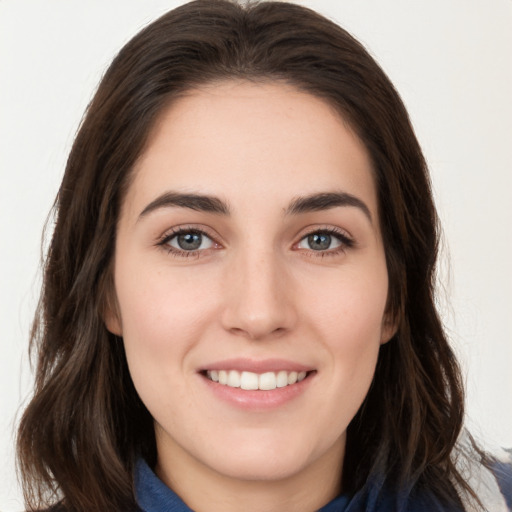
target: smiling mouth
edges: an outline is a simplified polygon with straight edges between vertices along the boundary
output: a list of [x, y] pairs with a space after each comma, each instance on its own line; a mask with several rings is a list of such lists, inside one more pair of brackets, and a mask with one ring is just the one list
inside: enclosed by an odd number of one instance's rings
[[268, 391], [293, 385], [307, 378], [313, 371], [305, 372], [307, 371], [287, 371], [283, 370], [276, 372], [255, 373], [247, 371], [227, 370], [206, 370], [201, 373], [208, 379], [221, 385], [234, 388], [239, 388], [245, 390], [263, 390]]

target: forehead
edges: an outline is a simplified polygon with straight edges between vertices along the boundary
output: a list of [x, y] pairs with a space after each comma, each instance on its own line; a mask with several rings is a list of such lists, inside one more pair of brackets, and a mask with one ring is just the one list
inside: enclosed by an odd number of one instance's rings
[[264, 197], [263, 206], [271, 201], [276, 204], [288, 201], [290, 197], [332, 190], [339, 190], [364, 196], [372, 211], [376, 209], [373, 173], [367, 150], [340, 115], [326, 102], [286, 84], [273, 82], [257, 83], [242, 81], [228, 81], [198, 88], [177, 99], [163, 111], [148, 139], [148, 143], [134, 169], [134, 179], [128, 191], [127, 202], [141, 205], [166, 189], [213, 194], [226, 198], [231, 204], [253, 198], [254, 206]]

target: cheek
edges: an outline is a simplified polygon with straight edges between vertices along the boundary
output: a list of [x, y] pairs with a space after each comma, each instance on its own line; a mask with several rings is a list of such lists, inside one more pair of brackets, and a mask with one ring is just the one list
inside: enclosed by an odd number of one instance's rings
[[156, 420], [161, 420], [160, 416], [167, 410], [176, 411], [173, 421], [179, 421], [179, 408], [176, 403], [186, 405], [190, 398], [185, 391], [186, 383], [183, 378], [187, 367], [188, 355], [199, 342], [201, 333], [210, 316], [208, 312], [211, 308], [211, 295], [178, 275], [154, 271], [154, 268], [136, 268], [131, 260], [129, 265], [120, 260], [116, 269], [116, 289], [121, 319], [123, 340], [130, 373], [137, 392]]
[[191, 338], [208, 315], [208, 311], [214, 303], [212, 289], [201, 287], [197, 281], [187, 278], [187, 273], [158, 271], [143, 268], [137, 269], [119, 264], [116, 274], [116, 288], [122, 324], [123, 336], [128, 344], [139, 343], [156, 351], [163, 351], [178, 348], [182, 343]]
[[[116, 269], [116, 289], [121, 317], [123, 339], [129, 370], [135, 387], [140, 397], [157, 421], [161, 420], [160, 416], [168, 410], [178, 411], [182, 409], [175, 404], [185, 405], [191, 400], [186, 391], [186, 380], [190, 372], [189, 355], [199, 342], [206, 323], [211, 321], [212, 302], [210, 293], [198, 286], [191, 286], [192, 282], [178, 275], [169, 275], [165, 272], [157, 272], [150, 268], [134, 268], [133, 260], [125, 265], [120, 261]], [[179, 416], [176, 412], [172, 419], [178, 421]]]
[[346, 273], [337, 281], [333, 281], [325, 286], [325, 293], [320, 301], [311, 301], [310, 308], [312, 318], [316, 318], [315, 326], [318, 330], [317, 337], [323, 341], [324, 349], [329, 355], [331, 364], [333, 392], [346, 402], [350, 396], [352, 403], [351, 408], [354, 414], [363, 400], [372, 381], [382, 339], [383, 320], [387, 298], [387, 275], [385, 267], [377, 272], [362, 272]]
[[336, 339], [341, 344], [348, 344], [347, 349], [356, 349], [363, 346], [367, 343], [380, 343], [380, 338], [387, 299], [388, 287], [387, 272], [385, 266], [380, 265], [375, 268], [348, 269], [338, 277], [325, 280], [323, 284], [321, 297], [311, 298], [309, 308], [312, 312], [312, 316], [318, 319], [317, 325], [326, 330], [329, 339], [337, 346]]

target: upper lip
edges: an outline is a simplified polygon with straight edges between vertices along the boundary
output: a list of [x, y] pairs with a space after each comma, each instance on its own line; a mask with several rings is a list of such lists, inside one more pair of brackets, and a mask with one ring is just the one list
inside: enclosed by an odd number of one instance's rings
[[275, 358], [269, 359], [257, 360], [245, 358], [233, 358], [211, 363], [204, 366], [200, 371], [214, 370], [218, 371], [223, 370], [236, 370], [240, 372], [245, 371], [261, 374], [267, 372], [287, 371], [289, 372], [294, 371], [298, 372], [305, 371], [311, 371], [315, 368], [303, 364], [284, 359], [279, 359]]

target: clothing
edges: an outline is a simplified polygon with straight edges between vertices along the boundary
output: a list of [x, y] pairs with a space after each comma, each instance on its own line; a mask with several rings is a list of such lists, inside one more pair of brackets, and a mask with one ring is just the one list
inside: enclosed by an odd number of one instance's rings
[[[380, 486], [376, 483], [369, 492], [363, 492], [357, 493], [353, 496], [341, 495], [320, 509], [320, 512], [463, 512], [455, 509], [446, 510], [435, 497], [427, 494], [409, 496], [409, 499], [401, 498], [385, 492], [380, 492]], [[136, 467], [135, 478], [136, 497], [142, 512], [193, 512], [190, 508], [169, 488], [159, 479], [143, 460], [139, 460]], [[502, 492], [498, 496], [482, 496], [487, 512], [512, 512], [512, 465], [508, 462], [497, 461], [493, 469], [493, 475], [488, 472], [494, 480], [493, 485]], [[485, 489], [490, 490], [489, 482], [483, 482]], [[472, 510], [469, 505], [468, 512]]]
[[[191, 512], [191, 510], [178, 496], [159, 479], [144, 461], [140, 460], [137, 464], [135, 475], [135, 484], [137, 500], [143, 512]], [[349, 502], [348, 497], [342, 495], [323, 507], [319, 512], [348, 512], [347, 506]]]

